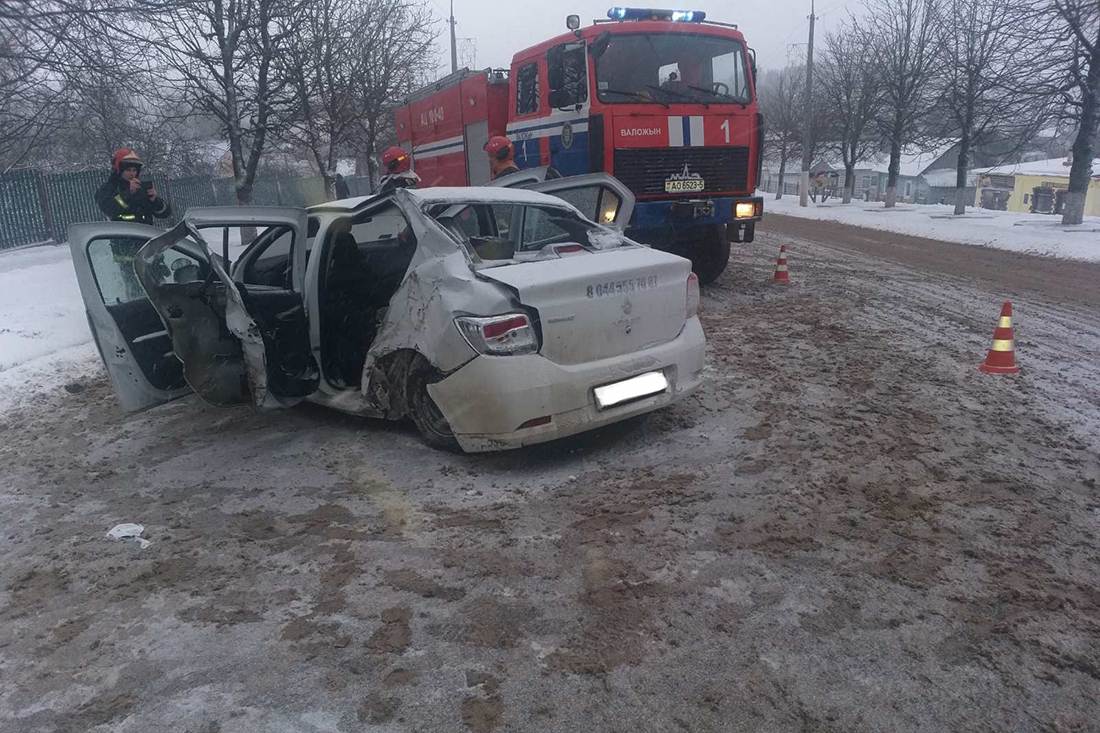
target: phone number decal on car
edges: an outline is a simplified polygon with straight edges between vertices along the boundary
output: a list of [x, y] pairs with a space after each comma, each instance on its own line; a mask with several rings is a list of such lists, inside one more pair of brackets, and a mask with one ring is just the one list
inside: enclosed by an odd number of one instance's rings
[[587, 297], [595, 298], [615, 295], [643, 290], [656, 289], [659, 279], [655, 276], [649, 276], [632, 279], [595, 284], [587, 287]]

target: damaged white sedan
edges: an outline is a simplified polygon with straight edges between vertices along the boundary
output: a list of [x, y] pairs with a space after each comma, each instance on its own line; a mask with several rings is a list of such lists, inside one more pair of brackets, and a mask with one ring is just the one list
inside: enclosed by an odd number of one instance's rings
[[[700, 293], [688, 260], [633, 243], [605, 224], [629, 221], [634, 196], [611, 176], [595, 174], [541, 183], [531, 189], [479, 188], [398, 189], [387, 195], [335, 202], [306, 209], [274, 207], [195, 208], [170, 232], [128, 223], [81, 224], [70, 227], [70, 245], [93, 336], [125, 410], [136, 411], [194, 392], [213, 405], [291, 406], [305, 399], [357, 415], [412, 420], [430, 446], [474, 452], [518, 447], [578, 433], [666, 406], [696, 390], [702, 379], [705, 340], [697, 314]], [[238, 257], [230, 257], [232, 231], [253, 226], [261, 232]], [[206, 242], [220, 242], [222, 251], [215, 255]]]

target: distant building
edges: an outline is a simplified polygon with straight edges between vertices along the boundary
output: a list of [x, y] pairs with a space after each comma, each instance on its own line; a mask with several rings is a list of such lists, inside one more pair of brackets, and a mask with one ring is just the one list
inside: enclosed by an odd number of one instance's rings
[[[1069, 183], [1070, 161], [1064, 157], [1043, 160], [1000, 166], [978, 172], [978, 203], [983, 208], [998, 209], [1024, 213], [1031, 212], [1061, 214]], [[1091, 179], [1086, 196], [1084, 215], [1089, 216], [1100, 216], [1100, 157], [1093, 161]]]
[[[923, 175], [935, 164], [954, 143], [947, 143], [927, 152], [918, 150], [903, 150], [901, 154], [897, 187], [897, 203], [939, 203], [939, 197], [931, 198], [929, 187]], [[885, 199], [890, 159], [888, 153], [857, 164], [853, 172], [855, 180], [854, 197], [872, 201], [881, 201]], [[843, 170], [841, 166], [841, 186], [845, 186]]]

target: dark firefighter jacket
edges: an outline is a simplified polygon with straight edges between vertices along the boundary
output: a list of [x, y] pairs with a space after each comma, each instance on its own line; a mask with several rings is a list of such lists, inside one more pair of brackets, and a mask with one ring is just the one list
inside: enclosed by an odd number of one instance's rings
[[144, 189], [140, 190], [134, 195], [129, 192], [130, 184], [122, 179], [118, 173], [112, 172], [107, 181], [97, 190], [96, 201], [99, 207], [108, 218], [114, 221], [126, 221], [151, 224], [154, 218], [163, 219], [171, 216], [172, 210], [167, 201], [161, 195], [155, 200], [150, 200]]

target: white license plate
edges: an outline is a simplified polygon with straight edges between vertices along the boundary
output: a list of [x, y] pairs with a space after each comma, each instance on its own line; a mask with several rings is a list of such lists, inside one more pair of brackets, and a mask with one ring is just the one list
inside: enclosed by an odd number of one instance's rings
[[595, 388], [595, 396], [598, 408], [602, 410], [634, 400], [664, 392], [669, 388], [668, 380], [661, 371], [647, 373], [619, 382]]
[[674, 179], [665, 181], [665, 189], [668, 193], [704, 191], [705, 186], [705, 181], [701, 178], [697, 179]]

